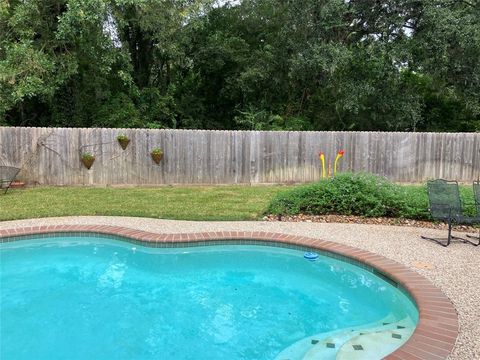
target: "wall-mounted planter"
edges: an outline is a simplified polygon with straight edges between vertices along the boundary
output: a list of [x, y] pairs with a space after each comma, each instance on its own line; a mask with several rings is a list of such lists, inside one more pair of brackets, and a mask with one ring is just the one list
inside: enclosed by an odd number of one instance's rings
[[120, 134], [122, 135], [118, 135], [117, 138], [118, 141], [123, 150], [125, 150], [127, 147], [130, 141], [130, 140], [126, 135]]
[[164, 155], [163, 150], [156, 148], [157, 149], [153, 149], [150, 154], [154, 162], [158, 165], [161, 161], [162, 160]]
[[85, 167], [89, 170], [92, 166], [95, 160], [95, 158], [92, 154], [88, 153], [84, 153], [81, 157], [81, 161]]

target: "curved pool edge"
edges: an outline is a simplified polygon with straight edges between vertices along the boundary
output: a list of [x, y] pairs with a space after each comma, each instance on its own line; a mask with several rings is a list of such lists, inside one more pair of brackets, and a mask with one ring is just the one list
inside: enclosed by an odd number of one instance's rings
[[175, 247], [181, 245], [204, 245], [208, 242], [215, 241], [253, 241], [277, 243], [310, 248], [352, 259], [356, 262], [366, 264], [397, 283], [406, 290], [415, 302], [419, 313], [419, 321], [413, 334], [406, 343], [385, 358], [391, 360], [405, 359], [428, 360], [447, 358], [454, 346], [458, 335], [458, 315], [453, 305], [446, 295], [428, 280], [406, 266], [382, 256], [368, 251], [330, 241], [300, 236], [268, 232], [231, 231], [173, 234], [154, 233], [123, 227], [100, 225], [51, 225], [8, 229], [0, 230], [0, 242], [6, 242], [15, 240], [23, 236], [56, 233], [76, 233], [97, 234], [118, 236], [151, 246], [166, 247]]

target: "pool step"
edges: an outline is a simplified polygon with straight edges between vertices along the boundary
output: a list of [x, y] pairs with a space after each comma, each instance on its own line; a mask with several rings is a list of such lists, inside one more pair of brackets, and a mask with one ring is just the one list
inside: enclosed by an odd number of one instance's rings
[[355, 330], [348, 333], [344, 333], [324, 339], [313, 346], [304, 356], [302, 360], [315, 360], [319, 359], [332, 360], [370, 360], [381, 359], [402, 345], [404, 341], [410, 337], [413, 332], [414, 328], [402, 326], [400, 321], [395, 323], [389, 323], [375, 329], [371, 329], [363, 331]]
[[[322, 360], [351, 359], [374, 359], [379, 356], [383, 357], [397, 348], [412, 335], [415, 326], [414, 322], [408, 318], [403, 319], [399, 321], [392, 321], [392, 317], [387, 316], [379, 323], [365, 325], [347, 330], [335, 331], [327, 333], [323, 333], [301, 339], [284, 350], [274, 359], [279, 360]], [[385, 344], [385, 349], [379, 347], [379, 344], [375, 345], [379, 340], [381, 345]], [[358, 346], [354, 347], [352, 345], [362, 345], [362, 351]], [[383, 356], [379, 355], [385, 352]], [[352, 351], [348, 351], [351, 347]]]
[[315, 360], [319, 359], [330, 360], [334, 360], [337, 358], [337, 354], [340, 345], [345, 343], [349, 341], [349, 340], [358, 336], [359, 332], [354, 330], [347, 332], [343, 332], [323, 339], [315, 343], [312, 342], [313, 346], [308, 350], [302, 358], [302, 360]]
[[[327, 333], [323, 333], [302, 339], [293, 344], [281, 352], [274, 360], [301, 360], [312, 359], [333, 360], [336, 358], [336, 354], [339, 348], [339, 344], [343, 344], [351, 338], [357, 336], [360, 332], [353, 330], [345, 331], [335, 331]], [[330, 345], [332, 344], [337, 344], [334, 346]]]
[[370, 333], [364, 333], [350, 339], [341, 346], [336, 356], [336, 360], [380, 360], [398, 348], [407, 339], [413, 334], [413, 328], [402, 328], [404, 329], [387, 330]]

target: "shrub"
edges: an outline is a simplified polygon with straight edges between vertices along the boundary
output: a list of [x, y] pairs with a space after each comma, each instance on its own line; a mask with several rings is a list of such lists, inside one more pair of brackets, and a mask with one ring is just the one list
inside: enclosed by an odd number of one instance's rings
[[270, 214], [280, 215], [311, 214], [319, 215], [324, 214], [356, 215], [370, 217], [377, 217], [381, 216], [394, 217], [402, 216], [409, 212], [414, 212], [409, 207], [406, 201], [407, 195], [405, 190], [402, 186], [394, 184], [378, 176], [367, 174], [351, 174], [343, 173], [332, 179], [326, 179], [314, 184], [296, 187], [292, 190], [280, 193], [271, 202], [267, 211]]
[[[427, 185], [399, 185], [392, 183], [381, 177], [368, 174], [349, 174], [343, 173], [333, 179], [323, 180], [315, 184], [298, 186], [288, 191], [279, 193], [270, 203], [266, 213], [277, 215], [292, 215], [301, 214], [320, 215], [324, 214], [355, 215], [369, 217], [377, 217], [381, 216], [406, 218], [420, 220], [432, 220], [428, 207]], [[465, 215], [472, 216], [476, 215], [473, 193], [471, 186], [460, 186], [462, 201], [464, 205]]]

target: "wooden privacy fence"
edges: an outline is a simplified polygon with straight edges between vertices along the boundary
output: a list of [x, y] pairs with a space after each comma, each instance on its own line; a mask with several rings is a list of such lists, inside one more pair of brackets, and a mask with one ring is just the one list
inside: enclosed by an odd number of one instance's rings
[[[430, 178], [443, 178], [469, 182], [480, 176], [480, 133], [411, 133], [377, 132], [280, 132], [246, 131], [170, 130], [144, 129], [46, 128], [0, 127], [0, 165], [22, 166], [21, 178], [31, 184], [65, 185], [164, 184], [210, 184], [311, 182], [321, 178], [321, 165], [318, 154], [321, 150], [331, 163], [340, 149], [345, 150], [345, 155], [339, 162], [338, 171], [369, 172], [385, 176], [391, 180], [401, 182], [420, 182]], [[95, 156], [95, 162], [89, 171], [80, 162], [81, 153], [89, 152]], [[164, 150], [164, 157], [158, 166], [150, 156], [151, 150], [158, 147]], [[125, 134], [131, 141], [124, 151], [116, 139], [119, 134]]]

